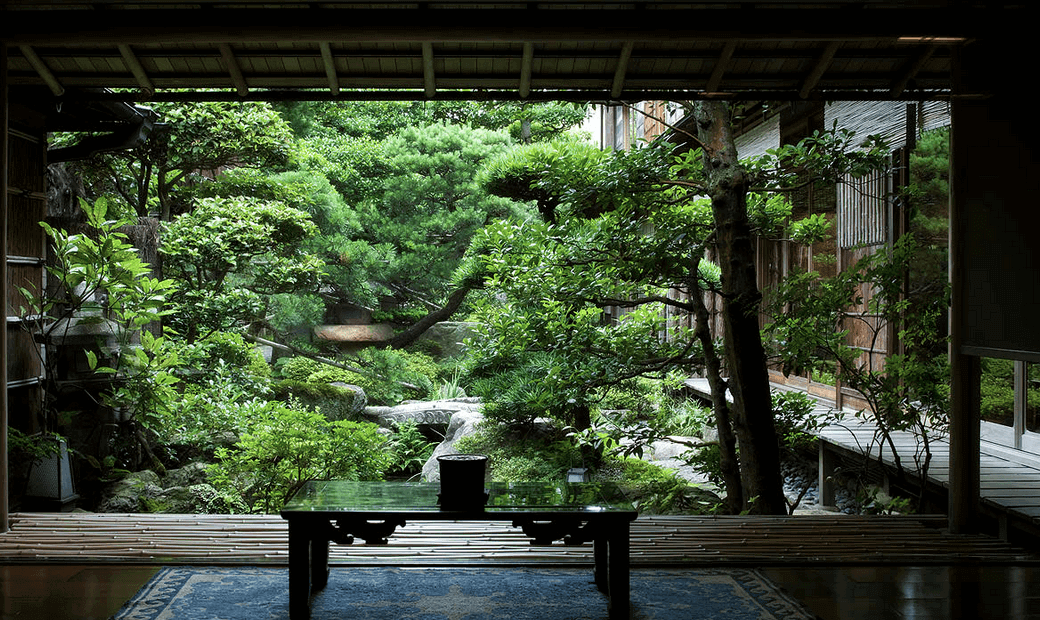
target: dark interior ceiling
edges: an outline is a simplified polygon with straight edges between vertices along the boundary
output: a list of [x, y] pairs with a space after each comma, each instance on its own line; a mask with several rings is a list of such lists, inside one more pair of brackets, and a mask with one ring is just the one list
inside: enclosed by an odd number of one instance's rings
[[[1033, 22], [1022, 5], [928, 0], [912, 2], [871, 1], [806, 3], [778, 0], [744, 3], [617, 1], [582, 2], [319, 2], [242, 0], [182, 2], [152, 1], [0, 0], [0, 38], [8, 43], [10, 88], [37, 87], [54, 97], [139, 100], [360, 99], [621, 100], [723, 98], [727, 99], [816, 100], [932, 99], [987, 96], [987, 79], [955, 80], [958, 55], [971, 47], [1018, 36]], [[97, 89], [117, 89], [116, 93], [98, 94]]]

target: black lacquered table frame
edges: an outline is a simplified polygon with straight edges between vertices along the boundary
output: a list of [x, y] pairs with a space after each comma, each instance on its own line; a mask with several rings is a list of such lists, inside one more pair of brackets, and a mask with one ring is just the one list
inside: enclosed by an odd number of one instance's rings
[[[550, 544], [561, 540], [567, 545], [593, 544], [595, 584], [608, 598], [609, 618], [616, 620], [629, 618], [629, 545], [630, 523], [637, 515], [629, 503], [619, 499], [615, 488], [592, 484], [548, 485], [492, 485], [488, 507], [483, 510], [444, 511], [435, 504], [436, 484], [411, 484], [408, 488], [416, 497], [415, 506], [404, 505], [400, 495], [383, 502], [369, 496], [369, 490], [382, 490], [382, 485], [399, 485], [403, 483], [364, 483], [316, 482], [301, 490], [280, 514], [288, 521], [290, 620], [308, 620], [310, 616], [310, 597], [326, 586], [329, 574], [329, 543], [350, 544], [361, 538], [368, 544], [386, 544], [395, 529], [415, 520], [480, 521], [506, 521], [519, 528], [536, 544]], [[328, 496], [322, 496], [323, 485], [342, 485], [345, 491], [360, 491], [363, 496], [354, 507], [345, 505], [351, 501], [328, 501]], [[547, 489], [556, 491], [557, 500], [545, 501]], [[608, 501], [589, 502], [590, 497], [604, 497], [604, 490]], [[307, 501], [308, 493], [315, 501]]]

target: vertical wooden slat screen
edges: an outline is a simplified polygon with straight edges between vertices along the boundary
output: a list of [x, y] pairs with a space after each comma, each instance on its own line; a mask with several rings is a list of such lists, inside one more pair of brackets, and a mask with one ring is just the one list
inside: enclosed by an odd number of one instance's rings
[[839, 247], [845, 248], [884, 244], [887, 238], [887, 211], [888, 177], [880, 172], [876, 172], [859, 178], [845, 177], [837, 186], [837, 231]]

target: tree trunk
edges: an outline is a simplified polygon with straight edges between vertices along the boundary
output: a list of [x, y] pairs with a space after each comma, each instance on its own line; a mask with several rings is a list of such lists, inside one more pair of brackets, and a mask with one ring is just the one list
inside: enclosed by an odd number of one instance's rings
[[720, 454], [720, 463], [726, 494], [726, 509], [729, 514], [738, 514], [744, 509], [744, 497], [740, 466], [736, 450], [736, 439], [733, 430], [729, 406], [726, 397], [727, 386], [721, 375], [721, 361], [718, 355], [709, 325], [710, 317], [703, 297], [704, 293], [697, 283], [699, 261], [695, 261], [692, 272], [691, 301], [695, 307], [696, 326], [694, 334], [700, 342], [704, 353], [706, 373], [712, 396], [712, 406], [715, 416]]
[[424, 333], [434, 325], [439, 322], [447, 320], [458, 310], [469, 292], [473, 287], [469, 285], [465, 285], [453, 291], [444, 306], [429, 313], [417, 322], [397, 335], [389, 341], [388, 346], [395, 349], [402, 349], [412, 344]]
[[740, 452], [741, 475], [748, 509], [753, 514], [787, 514], [780, 473], [779, 450], [773, 419], [765, 353], [761, 338], [759, 319], [760, 292], [757, 287], [754, 246], [747, 211], [747, 180], [738, 161], [730, 125], [730, 110], [727, 102], [701, 101], [693, 107], [699, 140], [704, 146], [704, 161], [716, 230], [716, 240], [722, 277], [723, 312], [726, 356], [730, 375], [728, 385], [733, 397], [733, 424]]

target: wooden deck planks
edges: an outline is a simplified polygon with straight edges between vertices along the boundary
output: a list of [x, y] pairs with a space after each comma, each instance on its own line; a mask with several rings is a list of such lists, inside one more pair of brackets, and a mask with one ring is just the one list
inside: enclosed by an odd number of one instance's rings
[[[1040, 457], [984, 441], [980, 445], [980, 495], [984, 503], [992, 508], [1031, 520], [1036, 527], [1040, 527]], [[855, 417], [847, 417], [841, 421], [827, 426], [817, 433], [821, 440], [840, 450], [876, 459], [880, 456], [887, 466], [894, 467], [893, 446], [898, 454], [906, 472], [919, 477], [921, 466], [914, 461], [921, 448], [920, 441], [910, 433], [902, 432], [893, 433], [891, 445], [881, 441], [875, 426]], [[933, 437], [930, 447], [932, 454], [927, 473], [930, 482], [949, 488], [950, 446], [944, 436]], [[705, 379], [689, 379], [685, 385], [703, 395], [711, 395]], [[818, 416], [826, 416], [833, 408], [833, 402], [814, 396], [818, 404], [814, 410]], [[791, 389], [777, 385], [775, 389]]]
[[[946, 523], [943, 517], [865, 517], [838, 515], [808, 515], [791, 517], [639, 517], [631, 527], [631, 558], [635, 565], [674, 565], [721, 564], [779, 565], [796, 563], [877, 564], [979, 563], [1040, 562], [1040, 559], [992, 538], [949, 536], [935, 525]], [[12, 516], [12, 531], [0, 535], [0, 562], [135, 563], [166, 564], [287, 564], [287, 524], [278, 516], [188, 515], [103, 515], [76, 513], [17, 513]], [[591, 546], [533, 547], [519, 531], [501, 522], [418, 522], [399, 529], [387, 546], [333, 545], [330, 556], [333, 563], [412, 565], [451, 564], [589, 565], [593, 562]]]

